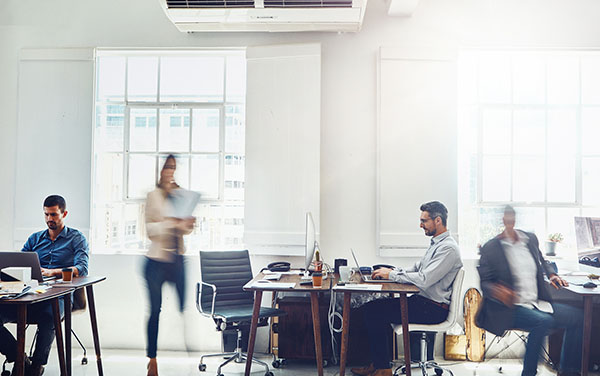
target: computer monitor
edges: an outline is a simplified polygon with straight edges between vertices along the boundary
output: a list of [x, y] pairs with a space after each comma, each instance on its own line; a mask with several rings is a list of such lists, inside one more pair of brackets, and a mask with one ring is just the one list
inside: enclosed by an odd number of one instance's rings
[[305, 270], [309, 270], [309, 268], [312, 262], [316, 249], [318, 249], [318, 243], [316, 239], [316, 234], [315, 225], [311, 213], [307, 211], [306, 216], [305, 255]]

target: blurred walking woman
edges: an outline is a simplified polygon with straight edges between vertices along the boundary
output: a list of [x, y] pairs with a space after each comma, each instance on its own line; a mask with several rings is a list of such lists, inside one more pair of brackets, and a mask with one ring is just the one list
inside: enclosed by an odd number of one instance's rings
[[156, 189], [147, 194], [145, 213], [146, 230], [151, 243], [144, 265], [144, 275], [148, 291], [150, 304], [150, 311], [147, 326], [147, 338], [148, 376], [158, 376], [157, 355], [157, 341], [162, 298], [162, 286], [164, 282], [171, 282], [176, 286], [180, 312], [184, 311], [185, 281], [185, 273], [183, 259], [184, 248], [183, 235], [191, 233], [196, 220], [192, 217], [183, 219], [171, 217], [173, 202], [172, 193], [179, 187], [174, 180], [174, 175], [176, 168], [176, 157], [169, 154], [162, 168]]

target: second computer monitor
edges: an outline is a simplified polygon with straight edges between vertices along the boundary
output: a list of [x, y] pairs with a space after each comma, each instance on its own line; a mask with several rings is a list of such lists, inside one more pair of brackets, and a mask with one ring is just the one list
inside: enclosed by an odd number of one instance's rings
[[309, 270], [309, 268], [312, 262], [315, 252], [318, 247], [318, 243], [316, 239], [316, 235], [315, 224], [313, 220], [311, 212], [307, 212], [306, 215], [305, 255], [305, 270]]

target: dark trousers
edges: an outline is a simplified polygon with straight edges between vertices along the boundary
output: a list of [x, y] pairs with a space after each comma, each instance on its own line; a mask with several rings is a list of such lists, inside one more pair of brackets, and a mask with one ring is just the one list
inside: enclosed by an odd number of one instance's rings
[[179, 309], [183, 313], [185, 300], [185, 272], [183, 256], [176, 254], [174, 262], [161, 262], [147, 258], [144, 267], [144, 276], [146, 281], [150, 304], [150, 312], [147, 324], [147, 356], [155, 359], [157, 351], [157, 343], [159, 323], [159, 317], [161, 309], [162, 299], [162, 287], [165, 282], [171, 282], [175, 285], [179, 300]]
[[[362, 307], [364, 316], [365, 324], [368, 330], [371, 356], [372, 362], [376, 369], [389, 369], [392, 358], [391, 350], [387, 344], [389, 343], [390, 327], [391, 324], [401, 324], [400, 298], [394, 299], [380, 299], [367, 303]], [[430, 300], [419, 295], [413, 295], [408, 298], [408, 317], [409, 323], [428, 324], [436, 324], [444, 321], [448, 315], [448, 310], [439, 306]]]
[[[36, 324], [38, 331], [35, 348], [32, 359], [33, 364], [43, 365], [47, 364], [48, 359], [52, 343], [55, 337], [54, 316], [51, 302], [42, 302], [28, 306], [27, 313], [27, 323]], [[13, 305], [0, 306], [0, 353], [4, 354], [8, 362], [14, 362], [17, 355], [17, 341], [4, 325], [6, 323], [13, 323], [17, 321], [17, 307]], [[59, 299], [60, 314], [62, 319], [64, 311], [64, 304], [63, 299]]]

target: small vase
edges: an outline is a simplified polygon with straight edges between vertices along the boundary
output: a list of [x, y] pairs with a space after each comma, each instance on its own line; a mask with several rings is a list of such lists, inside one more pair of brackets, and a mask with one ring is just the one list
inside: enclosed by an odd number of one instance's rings
[[549, 256], [556, 256], [556, 247], [557, 243], [556, 242], [548, 241], [546, 243], [546, 255]]

